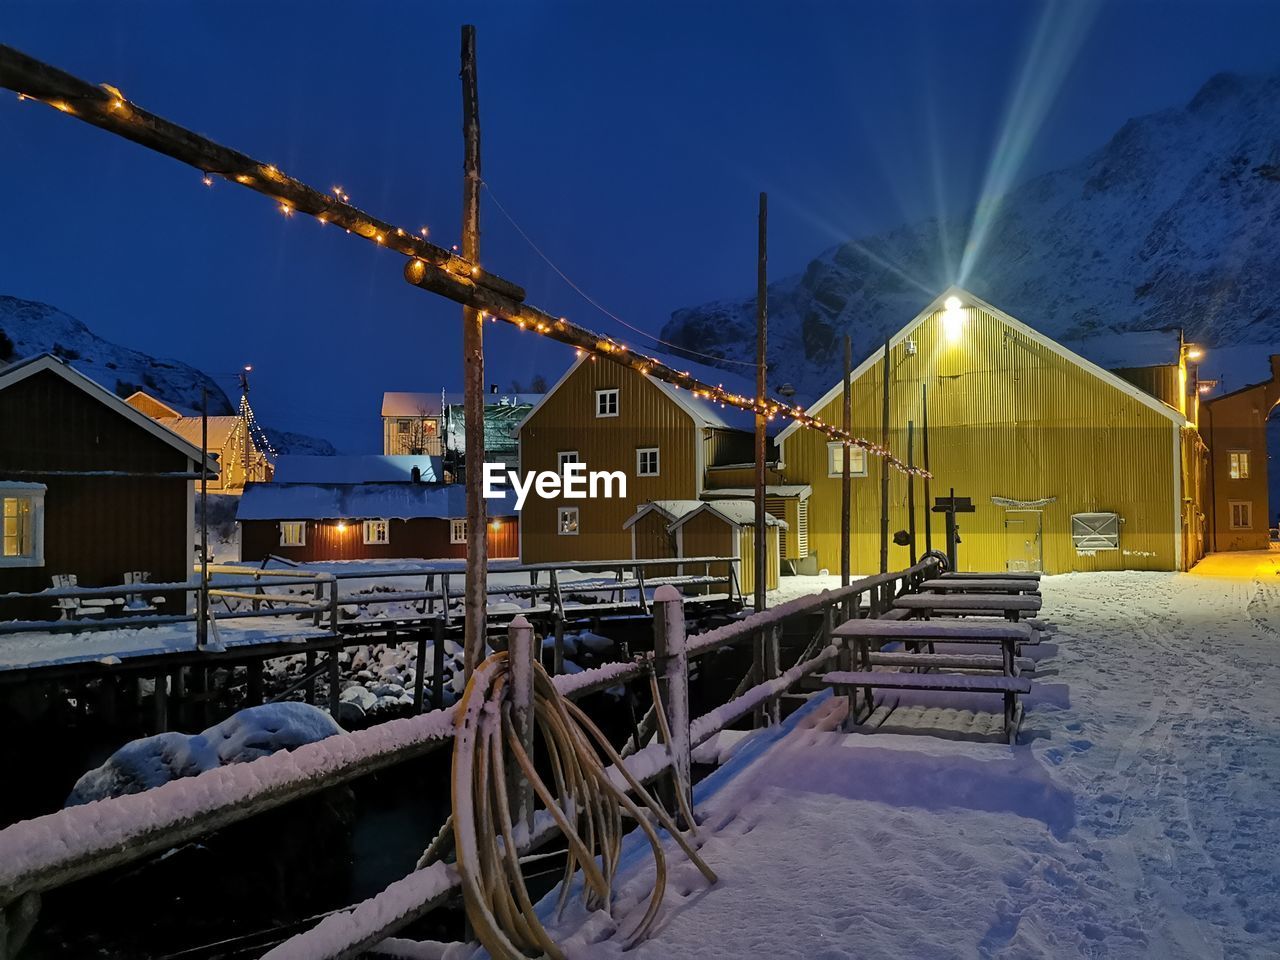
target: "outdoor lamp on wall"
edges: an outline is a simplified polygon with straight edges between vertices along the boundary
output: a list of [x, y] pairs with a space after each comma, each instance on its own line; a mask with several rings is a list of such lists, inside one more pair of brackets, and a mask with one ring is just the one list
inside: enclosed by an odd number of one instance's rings
[[964, 320], [964, 314], [960, 299], [954, 295], [944, 300], [944, 311], [942, 317], [943, 332], [947, 341], [951, 343], [957, 342], [963, 332]]
[[340, 533], [345, 532], [347, 526], [344, 521], [339, 521], [336, 526], [337, 531]]

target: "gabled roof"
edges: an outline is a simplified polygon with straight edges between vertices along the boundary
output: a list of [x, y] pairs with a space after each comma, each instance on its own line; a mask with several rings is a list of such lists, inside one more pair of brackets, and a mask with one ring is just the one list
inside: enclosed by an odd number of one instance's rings
[[[51, 354], [45, 353], [11, 365], [0, 370], [0, 391], [43, 371], [51, 372], [109, 408], [116, 413], [198, 464], [205, 455], [199, 448], [133, 407], [115, 394]], [[208, 458], [208, 468], [216, 475], [218, 466], [212, 458]]]
[[277, 458], [273, 478], [276, 482], [336, 484], [346, 483], [411, 482], [414, 466], [420, 470], [420, 482], [425, 484], [440, 483], [443, 479], [442, 457], [422, 455], [284, 455]]
[[[623, 525], [623, 529], [628, 529], [649, 513], [659, 513], [667, 523], [667, 531], [672, 532], [699, 513], [708, 512], [732, 524], [739, 526], [755, 526], [754, 502], [750, 500], [719, 500], [713, 501], [691, 500], [660, 500], [643, 504]], [[788, 527], [785, 522], [766, 512], [766, 526]]]
[[[208, 449], [213, 452], [222, 451], [238, 427], [240, 421], [238, 416], [222, 415], [208, 417]], [[198, 448], [201, 444], [204, 430], [202, 418], [179, 416], [165, 418], [158, 421], [163, 427], [172, 431]]]
[[[718, 500], [701, 502], [697, 509], [690, 511], [675, 519], [667, 529], [674, 531], [701, 513], [710, 513], [736, 526], [755, 526], [755, 503], [748, 500]], [[787, 529], [786, 522], [766, 512], [765, 517], [766, 526], [776, 526]]]
[[177, 418], [187, 415], [143, 390], [139, 390], [125, 398], [125, 402], [141, 410], [143, 406], [150, 404], [162, 412], [156, 414], [148, 414], [156, 418]]
[[[962, 288], [953, 285], [940, 294], [914, 318], [890, 338], [891, 347], [902, 343], [927, 319], [941, 309], [947, 298], [954, 296], [959, 298], [964, 306], [975, 307], [988, 313], [1012, 329], [1130, 397], [1161, 414], [1179, 426], [1187, 424], [1186, 417], [1131, 383], [1108, 371], [1006, 313], [980, 299]], [[855, 382], [883, 358], [882, 349], [877, 349], [851, 372], [850, 383]], [[837, 381], [835, 385], [821, 397], [808, 406], [806, 410], [819, 410], [842, 394], [842, 381]], [[779, 443], [801, 428], [800, 423], [792, 422], [776, 437]]]
[[[721, 429], [752, 430], [754, 415], [736, 408], [725, 407], [661, 380], [628, 367], [628, 373], [645, 378], [667, 396], [700, 427]], [[577, 359], [551, 388], [541, 397], [516, 428], [518, 432], [558, 390], [583, 363], [590, 361], [590, 355], [584, 354]], [[706, 383], [725, 386], [749, 396], [754, 393], [754, 389], [732, 383], [733, 378], [718, 370], [707, 372], [708, 368], [690, 369], [690, 374]], [[687, 361], [672, 358], [667, 361], [675, 369], [689, 368]]]
[[[808, 499], [812, 493], [812, 486], [804, 484], [768, 484], [765, 489], [767, 497], [797, 498], [803, 500]], [[754, 496], [754, 490], [750, 488], [739, 487], [735, 488], [718, 488], [704, 489], [700, 495], [703, 500], [741, 499], [751, 500]]]
[[[322, 484], [318, 483], [270, 483], [248, 483], [238, 502], [237, 517], [238, 521], [406, 519], [435, 518], [462, 518], [467, 516], [465, 488], [461, 484], [433, 485], [405, 483]], [[487, 503], [488, 515], [495, 518], [514, 516], [514, 492], [508, 489], [503, 498], [489, 498]]]

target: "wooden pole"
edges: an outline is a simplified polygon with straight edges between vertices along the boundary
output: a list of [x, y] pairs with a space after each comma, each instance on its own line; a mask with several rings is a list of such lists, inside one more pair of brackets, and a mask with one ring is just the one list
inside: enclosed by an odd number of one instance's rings
[[200, 480], [201, 526], [201, 563], [200, 588], [197, 593], [197, 647], [204, 648], [207, 644], [208, 596], [208, 522], [207, 511], [208, 449], [208, 387], [202, 387], [201, 461]]
[[[658, 672], [658, 685], [662, 703], [655, 704], [655, 710], [665, 710], [671, 737], [668, 747], [671, 756], [673, 789], [691, 803], [691, 767], [690, 710], [688, 679], [688, 660], [686, 648], [686, 627], [682, 599], [677, 589], [670, 585], [662, 585], [655, 592], [653, 618], [655, 668]], [[681, 805], [676, 803], [672, 809], [679, 809]]]
[[[755, 460], [754, 609], [761, 612], [766, 608], [767, 574], [767, 536], [765, 503], [766, 483], [767, 417], [758, 409], [755, 416]], [[767, 193], [761, 192], [759, 196], [758, 225], [757, 303], [756, 397], [767, 396], [766, 364], [767, 359]]]
[[924, 475], [923, 482], [925, 537], [925, 549], [927, 553], [932, 551], [931, 533], [931, 515], [932, 503], [930, 493], [930, 488], [928, 426], [927, 385], [922, 384], [922, 450]]
[[[908, 534], [909, 538], [909, 552], [910, 566], [914, 567], [917, 562], [916, 529], [916, 520], [914, 474], [909, 473], [907, 479]], [[909, 420], [907, 426], [907, 462], [909, 466], [914, 466], [913, 446], [914, 422]]]
[[[510, 673], [511, 712], [513, 725], [527, 754], [533, 759], [535, 721], [534, 712], [534, 664], [536, 640], [533, 627], [523, 615], [518, 615], [511, 622], [508, 629], [508, 658]], [[529, 831], [533, 831], [534, 803], [534, 789], [516, 764], [512, 763], [507, 771], [512, 818], [516, 822], [524, 822]], [[502, 771], [494, 771], [495, 775], [502, 775]]]
[[[880, 573], [888, 571], [889, 483], [889, 462], [882, 457], [881, 468], [880, 543]], [[890, 342], [886, 341], [884, 349], [883, 374], [883, 401], [881, 446], [887, 449], [889, 441], [890, 411]]]
[[[487, 623], [487, 511], [482, 488], [483, 461], [485, 457], [484, 434], [484, 380], [483, 321], [480, 311], [472, 306], [463, 306], [465, 456], [465, 478], [467, 509], [467, 549], [464, 603], [464, 672], [467, 679], [484, 657]], [[465, 24], [462, 28], [461, 63], [464, 158], [462, 256], [473, 263], [479, 258], [480, 127], [478, 97], [475, 26]]]
[[[841, 495], [841, 586], [848, 586], [851, 579], [851, 448], [847, 443], [843, 445]], [[843, 415], [843, 429], [846, 435], [852, 432], [852, 397], [851, 384], [852, 356], [851, 337], [846, 334], [844, 338]]]

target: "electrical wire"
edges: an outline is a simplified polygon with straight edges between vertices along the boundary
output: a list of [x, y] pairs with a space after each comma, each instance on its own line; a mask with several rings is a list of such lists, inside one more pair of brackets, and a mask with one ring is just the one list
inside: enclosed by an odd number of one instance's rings
[[720, 363], [739, 365], [753, 368], [757, 366], [756, 361], [742, 361], [701, 352], [688, 347], [665, 340], [627, 322], [595, 300], [580, 287], [552, 261], [515, 220], [502, 204], [486, 180], [482, 184], [497, 208], [519, 234], [541, 259], [572, 289], [589, 304], [603, 314], [628, 329], [654, 342], [668, 347], [684, 355], [695, 356]]

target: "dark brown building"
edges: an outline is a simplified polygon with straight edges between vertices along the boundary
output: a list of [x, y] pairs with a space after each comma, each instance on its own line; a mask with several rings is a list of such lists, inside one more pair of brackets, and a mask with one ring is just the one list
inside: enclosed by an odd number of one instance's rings
[[[80, 586], [123, 585], [126, 572], [146, 572], [154, 582], [189, 582], [193, 568], [193, 531], [194, 475], [199, 469], [201, 451], [55, 357], [44, 355], [0, 369], [0, 504], [3, 516], [3, 538], [0, 542], [0, 593], [41, 591], [52, 586], [55, 577], [74, 574]], [[0, 618], [55, 616], [52, 603], [0, 604]]]
[[[241, 527], [241, 560], [256, 563], [271, 555], [299, 562], [377, 559], [461, 559], [467, 556], [465, 491], [462, 485], [402, 482], [296, 483], [248, 484], [239, 504], [237, 518]], [[487, 539], [490, 558], [508, 558], [518, 556], [518, 519], [506, 501], [491, 500]], [[323, 458], [336, 462], [346, 458]]]

